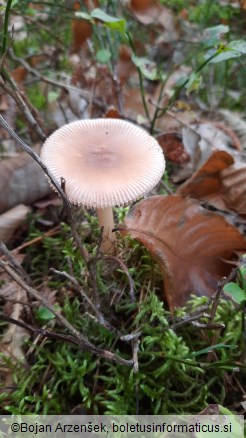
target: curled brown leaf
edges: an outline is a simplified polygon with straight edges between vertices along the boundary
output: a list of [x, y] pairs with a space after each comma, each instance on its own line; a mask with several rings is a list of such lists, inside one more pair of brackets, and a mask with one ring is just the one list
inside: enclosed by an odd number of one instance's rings
[[230, 265], [225, 261], [233, 258], [234, 251], [246, 251], [246, 241], [239, 231], [228, 223], [223, 217], [202, 208], [198, 202], [175, 195], [168, 196], [155, 196], [138, 202], [129, 213], [125, 220], [125, 224], [121, 229], [122, 234], [129, 233], [131, 237], [146, 246], [158, 263], [163, 275], [165, 296], [171, 310], [184, 304], [192, 293], [209, 296], [215, 292], [218, 280], [229, 273]]

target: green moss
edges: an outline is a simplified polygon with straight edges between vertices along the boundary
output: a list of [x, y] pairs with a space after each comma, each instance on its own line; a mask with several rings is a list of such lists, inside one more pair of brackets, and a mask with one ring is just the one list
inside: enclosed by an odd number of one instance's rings
[[[17, 388], [13, 393], [1, 395], [3, 410], [15, 413], [44, 413], [55, 414], [68, 412], [78, 404], [85, 413], [118, 414], [142, 414], [195, 413], [205, 408], [208, 403], [225, 403], [228, 396], [225, 392], [223, 377], [226, 369], [229, 376], [233, 374], [236, 360], [240, 361], [241, 350], [240, 343], [241, 335], [240, 316], [231, 302], [221, 300], [217, 312], [216, 321], [225, 324], [225, 328], [219, 337], [218, 342], [231, 346], [236, 345], [237, 349], [224, 348], [216, 349], [217, 359], [209, 364], [206, 360], [207, 353], [196, 357], [192, 356], [192, 352], [208, 347], [209, 341], [204, 338], [204, 332], [189, 324], [177, 332], [168, 328], [171, 316], [154, 292], [149, 291], [148, 296], [140, 304], [127, 302], [117, 308], [118, 318], [124, 314], [130, 316], [131, 323], [127, 327], [129, 333], [137, 329], [141, 331], [138, 359], [139, 363], [139, 370], [137, 374], [130, 368], [97, 358], [91, 354], [69, 344], [60, 341], [54, 342], [47, 341], [41, 346], [34, 346], [34, 364], [30, 366], [28, 374], [21, 364], [14, 371], [14, 381]], [[116, 336], [107, 330], [101, 328], [86, 314], [77, 299], [66, 300], [62, 311], [68, 320], [92, 341], [103, 348], [115, 351], [127, 358], [131, 358], [131, 345], [124, 344], [118, 340]], [[190, 301], [189, 306], [196, 310], [201, 304], [201, 299], [196, 297]], [[238, 379], [245, 379], [245, 370], [238, 373]], [[186, 312], [185, 308], [178, 313]]]

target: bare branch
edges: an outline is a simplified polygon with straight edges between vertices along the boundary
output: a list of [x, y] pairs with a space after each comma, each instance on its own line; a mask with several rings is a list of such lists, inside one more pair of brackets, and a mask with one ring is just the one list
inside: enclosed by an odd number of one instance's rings
[[80, 347], [106, 359], [108, 359], [124, 365], [132, 366], [133, 362], [132, 360], [127, 360], [122, 358], [116, 354], [106, 350], [101, 349], [92, 344], [85, 338], [58, 312], [54, 308], [45, 298], [39, 295], [39, 293], [25, 282], [22, 279], [6, 262], [0, 260], [0, 265], [11, 277], [17, 284], [34, 298], [40, 302], [53, 313], [56, 318], [61, 324], [64, 327], [71, 333], [72, 337], [70, 340], [80, 346]]

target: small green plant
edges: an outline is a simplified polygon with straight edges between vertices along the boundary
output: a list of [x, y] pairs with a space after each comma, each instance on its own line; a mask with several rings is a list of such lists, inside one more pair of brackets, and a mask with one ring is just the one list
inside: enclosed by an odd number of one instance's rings
[[245, 306], [246, 298], [246, 255], [244, 255], [241, 260], [241, 264], [239, 261], [238, 274], [238, 282], [230, 282], [225, 285], [223, 289], [223, 290], [233, 298], [233, 300], [243, 308]]
[[[240, 363], [240, 316], [231, 301], [221, 300], [217, 310], [216, 322], [225, 323], [225, 328], [219, 337], [217, 345], [209, 348], [203, 332], [192, 325], [185, 325], [177, 331], [170, 327], [172, 317], [158, 298], [155, 292], [146, 287], [144, 294], [145, 298], [139, 303], [135, 303], [125, 298], [116, 307], [117, 318], [124, 330], [123, 320], [127, 320], [128, 332], [139, 333], [139, 371], [135, 374], [132, 369], [94, 357], [89, 353], [61, 341], [52, 342], [47, 341], [42, 345], [36, 345], [32, 354], [35, 359], [27, 374], [25, 367], [21, 363], [15, 368], [9, 363], [14, 375], [15, 391], [1, 395], [2, 409], [6, 412], [28, 414], [26, 413], [57, 414], [70, 411], [78, 405], [83, 413], [120, 414], [142, 414], [195, 413], [205, 408], [208, 403], [230, 403], [230, 393], [226, 393], [223, 381], [224, 373], [233, 374], [236, 367], [244, 370], [245, 365]], [[62, 310], [66, 318], [98, 345], [113, 349], [127, 356], [131, 355], [131, 344], [123, 343], [111, 332], [98, 326], [82, 309], [79, 301], [66, 298]], [[189, 311], [195, 311], [207, 302], [206, 298], [193, 297], [188, 304]], [[212, 362], [205, 361], [210, 350], [216, 352], [216, 360]], [[178, 310], [178, 320], [187, 315], [187, 308]]]

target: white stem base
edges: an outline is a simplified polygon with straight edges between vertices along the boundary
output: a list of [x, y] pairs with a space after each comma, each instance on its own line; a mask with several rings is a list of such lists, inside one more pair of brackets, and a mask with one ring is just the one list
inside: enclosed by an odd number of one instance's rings
[[108, 208], [100, 209], [96, 209], [97, 214], [100, 228], [104, 226], [103, 232], [103, 236], [102, 243], [100, 249], [103, 253], [114, 254], [116, 253], [116, 247], [117, 249], [116, 240], [116, 235], [112, 231], [115, 225], [114, 226], [113, 212], [112, 207], [106, 207]]

